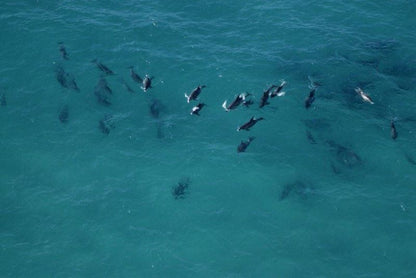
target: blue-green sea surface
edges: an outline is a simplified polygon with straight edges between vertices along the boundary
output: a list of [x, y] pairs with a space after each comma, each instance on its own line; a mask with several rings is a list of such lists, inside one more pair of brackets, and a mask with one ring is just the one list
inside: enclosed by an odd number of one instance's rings
[[[416, 71], [415, 0], [384, 1], [298, 0], [288, 1], [133, 1], [4, 1], [0, 6], [0, 277], [392, 277], [416, 277]], [[254, 104], [227, 112], [220, 105], [247, 91]], [[270, 98], [263, 108], [258, 107], [264, 91], [272, 85], [280, 85], [283, 79], [285, 96]], [[144, 92], [131, 76], [131, 70], [142, 78], [151, 77], [152, 87]], [[253, 117], [264, 118], [248, 131], [236, 129]], [[196, 101], [187, 102], [186, 97], [199, 85], [205, 85]], [[363, 101], [354, 90], [359, 87], [370, 96], [374, 104]], [[313, 87], [317, 88], [310, 108], [305, 109], [305, 99]], [[237, 153], [238, 144], [255, 136], [244, 152]], [[206, 104], [198, 115], [190, 115], [192, 107], [200, 102]], [[397, 139], [392, 138], [391, 121], [397, 130]], [[105, 66], [115, 74], [99, 70]]]

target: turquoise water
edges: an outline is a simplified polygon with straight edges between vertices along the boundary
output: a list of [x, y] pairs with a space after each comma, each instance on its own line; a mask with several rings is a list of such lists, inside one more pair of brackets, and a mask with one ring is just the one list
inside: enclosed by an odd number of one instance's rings
[[[416, 111], [416, 37], [414, 32], [416, 3], [412, 1], [300, 1], [129, 1], [118, 1], [3, 1], [0, 7], [0, 137], [0, 184], [1, 192], [0, 277], [416, 277]], [[250, 92], [255, 104], [248, 108], [242, 107], [227, 113], [220, 107], [223, 101], [246, 91]], [[270, 99], [270, 105], [258, 109], [262, 91], [284, 79], [286, 96]], [[183, 96], [199, 85], [206, 85], [198, 99], [206, 104], [199, 117], [189, 115], [194, 102], [188, 104]], [[100, 78], [105, 78], [112, 92], [108, 106], [98, 103], [95, 93]], [[129, 75], [129, 65], [141, 76], [151, 74], [153, 87], [145, 94]], [[80, 92], [61, 86], [56, 73], [59, 67], [77, 82]], [[310, 79], [320, 84], [311, 108], [305, 110], [304, 101], [309, 92]], [[265, 118], [249, 131], [235, 131], [252, 116]], [[189, 184], [181, 198], [174, 198], [172, 188], [188, 178]], [[91, 61], [96, 58], [116, 73], [105, 77]], [[359, 86], [371, 96], [375, 104], [364, 103], [353, 90]], [[256, 137], [244, 153], [237, 153], [237, 145], [250, 136]], [[61, 123], [58, 114], [65, 105], [69, 108], [67, 123]], [[394, 118], [399, 137], [394, 141], [390, 134], [390, 122]], [[99, 129], [99, 121], [105, 118], [109, 133], [105, 134]], [[58, 43], [63, 41], [69, 60], [61, 56]], [[156, 103], [159, 114], [150, 114], [151, 103]], [[135, 91], [131, 94], [125, 84]]]

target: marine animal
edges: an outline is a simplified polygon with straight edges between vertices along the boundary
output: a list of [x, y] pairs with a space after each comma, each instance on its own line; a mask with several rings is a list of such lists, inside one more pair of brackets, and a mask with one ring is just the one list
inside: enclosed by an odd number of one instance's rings
[[192, 115], [196, 115], [199, 116], [199, 113], [201, 110], [205, 105], [204, 103], [200, 103], [198, 104], [192, 108], [192, 110], [190, 114]]
[[177, 199], [183, 199], [187, 193], [190, 182], [190, 178], [186, 178], [179, 181], [177, 185], [173, 186], [171, 191], [174, 198]]
[[97, 98], [98, 103], [99, 103], [106, 106], [111, 105], [110, 96], [112, 95], [112, 91], [107, 82], [105, 78], [101, 77], [98, 82], [94, 89], [94, 93]]
[[257, 118], [259, 119], [254, 118], [254, 115], [249, 121], [245, 123], [241, 126], [237, 128], [237, 131], [244, 130], [250, 131], [249, 130], [250, 128], [254, 126], [257, 122], [264, 119], [263, 117]]
[[398, 133], [395, 126], [394, 120], [392, 120], [391, 123], [391, 137], [394, 141], [398, 136]]
[[66, 123], [68, 121], [69, 115], [69, 110], [68, 105], [64, 105], [63, 108], [62, 106], [58, 113], [58, 117], [61, 123]]
[[135, 93], [136, 92], [132, 89], [131, 88], [124, 79], [120, 80], [122, 81], [122, 84], [125, 89], [129, 92], [131, 93]]
[[286, 81], [282, 80], [281, 84], [274, 90], [270, 93], [270, 97], [273, 98], [277, 96], [284, 96], [285, 94], [285, 92], [281, 91], [285, 85], [286, 83]]
[[111, 129], [113, 129], [115, 127], [113, 123], [113, 120], [111, 115], [105, 115], [104, 118], [99, 121], [99, 128], [101, 131], [103, 133], [107, 135], [110, 133]]
[[245, 151], [250, 144], [255, 138], [256, 137], [249, 137], [247, 141], [240, 141], [242, 142], [238, 145], [237, 150], [237, 152], [245, 152]]
[[106, 66], [96, 59], [95, 59], [91, 61], [93, 62], [91, 63], [95, 63], [98, 68], [107, 75], [112, 75], [115, 73]]
[[188, 104], [191, 100], [196, 100], [201, 92], [203, 88], [207, 87], [204, 85], [200, 85], [197, 87], [188, 95], [185, 93], [185, 96], [187, 99]]
[[269, 94], [266, 90], [264, 93], [263, 91], [263, 94], [261, 98], [259, 106], [260, 108], [264, 107], [264, 106], [269, 104], [268, 100], [269, 96]]
[[129, 66], [130, 71], [130, 75], [133, 80], [138, 83], [139, 83], [139, 84], [143, 82], [143, 80], [134, 70], [132, 65], [130, 68]]
[[59, 48], [59, 50], [63, 59], [67, 60], [69, 59], [68, 56], [65, 46], [63, 43], [64, 42], [58, 42]]
[[161, 110], [163, 110], [164, 107], [160, 100], [154, 99], [151, 101], [150, 108], [150, 114], [151, 114], [153, 118], [159, 118]]
[[312, 134], [309, 130], [306, 130], [306, 134], [308, 141], [312, 144], [316, 144], [316, 140], [314, 138]]
[[149, 88], [152, 88], [151, 83], [151, 82], [153, 78], [154, 77], [151, 77], [146, 74], [146, 75], [142, 82], [142, 87], [141, 87], [145, 93]]
[[356, 88], [355, 90], [360, 97], [361, 97], [364, 102], [367, 102], [371, 104], [375, 104], [374, 103], [368, 94], [364, 93], [361, 88], [357, 87], [359, 88]]
[[242, 93], [237, 96], [230, 105], [227, 106], [227, 101], [226, 99], [222, 105], [226, 112], [228, 112], [236, 108], [241, 104], [248, 106], [248, 105], [252, 104], [252, 103], [252, 101], [246, 101], [246, 97], [250, 95], [249, 93]]
[[270, 95], [270, 91], [274, 88], [278, 86], [275, 85], [273, 85], [268, 88], [268, 89], [264, 91], [260, 101], [259, 108], [265, 107], [264, 106], [269, 104], [268, 100]]
[[316, 88], [313, 88], [310, 92], [308, 97], [305, 100], [305, 108], [308, 109], [314, 101], [315, 100], [315, 96]]
[[62, 66], [59, 65], [56, 69], [56, 74], [57, 80], [61, 85], [62, 87], [72, 89], [76, 91], [81, 91], [76, 83], [75, 79], [72, 75], [72, 74], [65, 72], [65, 71]]

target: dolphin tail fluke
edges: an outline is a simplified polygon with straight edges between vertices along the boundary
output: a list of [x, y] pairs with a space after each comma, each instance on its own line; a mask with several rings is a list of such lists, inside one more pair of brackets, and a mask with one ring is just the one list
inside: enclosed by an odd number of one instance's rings
[[250, 136], [248, 139], [249, 142], [251, 142], [256, 138], [254, 136]]

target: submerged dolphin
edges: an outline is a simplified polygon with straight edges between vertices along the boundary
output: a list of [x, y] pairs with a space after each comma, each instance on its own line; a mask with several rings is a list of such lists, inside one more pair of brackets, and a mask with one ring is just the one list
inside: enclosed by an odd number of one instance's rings
[[238, 145], [237, 150], [237, 152], [245, 152], [245, 151], [250, 144], [255, 138], [256, 137], [249, 137], [247, 141], [240, 141], [242, 142]]
[[63, 43], [64, 42], [58, 42], [59, 48], [59, 50], [63, 59], [67, 60], [69, 59], [68, 56], [65, 46]]
[[93, 62], [91, 63], [95, 63], [98, 68], [107, 75], [112, 75], [115, 73], [106, 66], [96, 59], [95, 59], [91, 61]]
[[257, 118], [259, 119], [254, 118], [254, 115], [250, 120], [241, 126], [237, 128], [237, 131], [244, 130], [250, 131], [249, 130], [250, 128], [254, 126], [257, 122], [264, 119], [263, 117]]
[[315, 100], [315, 96], [316, 88], [313, 88], [310, 92], [308, 97], [305, 100], [305, 108], [308, 109], [314, 101]]

